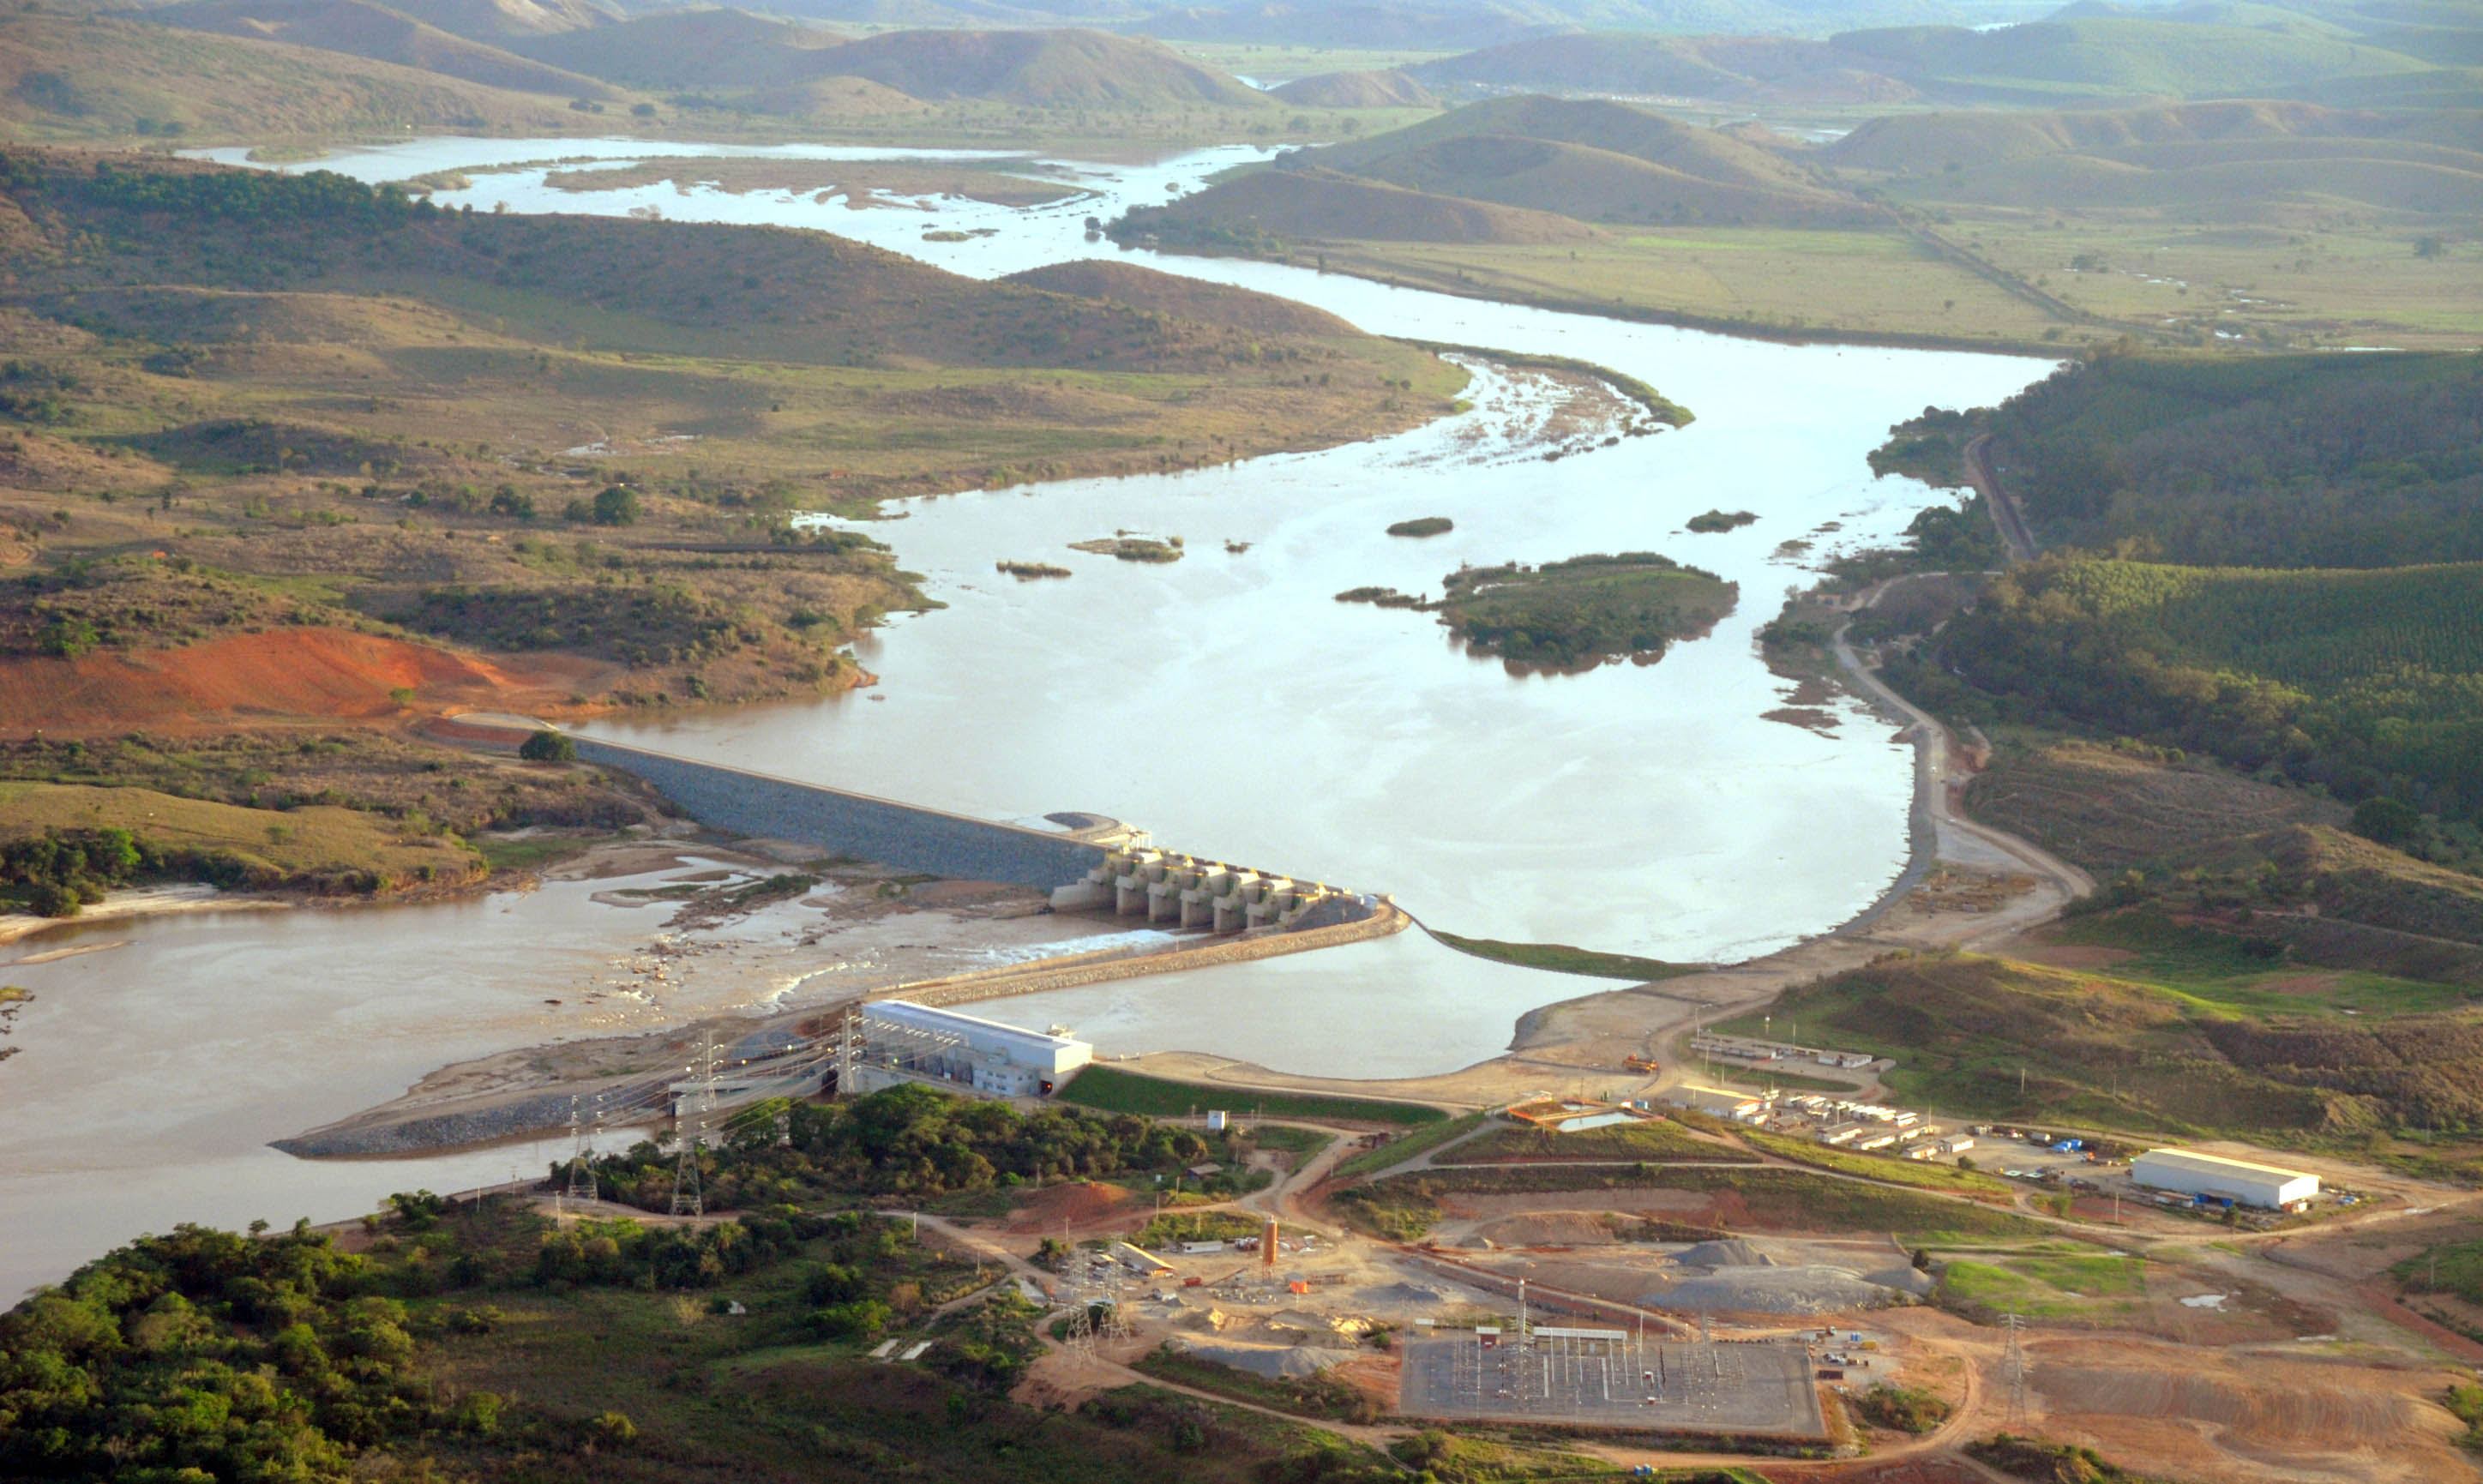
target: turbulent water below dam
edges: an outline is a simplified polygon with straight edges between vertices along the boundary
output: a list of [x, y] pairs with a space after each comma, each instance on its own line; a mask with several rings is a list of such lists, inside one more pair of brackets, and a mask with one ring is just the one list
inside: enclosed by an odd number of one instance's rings
[[[1305, 301], [1378, 333], [1589, 360], [1646, 381], [1697, 414], [1690, 427], [1545, 462], [1540, 384], [1477, 359], [1469, 411], [1392, 438], [1203, 470], [1055, 484], [903, 502], [872, 529], [946, 607], [897, 621], [858, 647], [879, 688], [812, 703], [598, 723], [588, 729], [639, 745], [995, 819], [1084, 808], [1145, 826], [1165, 846], [1393, 895], [1428, 925], [1455, 933], [1707, 962], [1748, 958], [1829, 929], [1865, 908], [1904, 867], [1912, 759], [1886, 726], [1839, 702], [1828, 732], [1769, 721], [1786, 687], [1761, 664], [1752, 634], [1831, 550], [1888, 543], [1936, 492], [1871, 475], [1863, 456], [1904, 415], [1997, 400], [2049, 369], [2031, 358], [1749, 340], [1482, 303], [1268, 263], [1119, 252], [1081, 224], [1197, 184], [1257, 149], [1208, 150], [1144, 166], [1060, 166], [1088, 194], [1030, 211], [947, 199], [861, 211], [813, 194], [653, 186], [586, 194], [544, 185], [549, 163], [729, 153], [855, 159], [891, 151], [445, 138], [337, 154], [305, 165], [384, 181], [456, 170], [473, 182], [441, 203], [788, 225], [857, 237], [975, 277], [1100, 255]], [[0, 1249], [0, 1300], [130, 1234], [177, 1221], [346, 1216], [389, 1189], [465, 1184], [540, 1164], [541, 1150], [360, 1165], [292, 1162], [261, 1146], [392, 1095], [442, 1062], [586, 1029], [543, 1000], [645, 940], [657, 923], [575, 885], [475, 903], [317, 913], [227, 913], [98, 924], [4, 948], [5, 959], [85, 940], [127, 946], [0, 970], [34, 992], [1, 1073]], [[1604, 984], [1477, 961], [1411, 933], [1346, 948], [1008, 1001], [1006, 1019], [1072, 1024], [1106, 1050], [1208, 1049], [1307, 1074], [1402, 1075], [1464, 1066], [1505, 1048], [1517, 1016]], [[1332, 601], [1357, 585], [1430, 592], [1457, 565], [1653, 548], [1740, 583], [1740, 611], [1655, 664], [1527, 678], [1463, 653], [1431, 616]], [[1187, 538], [1188, 559], [1157, 567], [1065, 549], [1121, 528]], [[1758, 521], [1723, 535], [1689, 535], [1687, 517], [1711, 508], [1756, 512]], [[1069, 566], [1071, 580], [1021, 584], [993, 571], [1001, 558]], [[1455, 530], [1423, 542], [1385, 537], [1390, 521], [1449, 516]], [[780, 1008], [799, 975], [747, 975], [748, 1000]]]

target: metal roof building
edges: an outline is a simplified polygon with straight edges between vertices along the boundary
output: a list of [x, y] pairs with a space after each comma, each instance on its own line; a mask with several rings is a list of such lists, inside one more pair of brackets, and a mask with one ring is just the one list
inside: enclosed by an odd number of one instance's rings
[[2282, 1209], [2309, 1200], [2318, 1193], [2319, 1181], [2314, 1175], [2208, 1154], [2173, 1150], [2152, 1150], [2133, 1158], [2130, 1177], [2138, 1185], [2183, 1194], [2209, 1197], [2270, 1209]]
[[1074, 1072], [1092, 1061], [1092, 1046], [1065, 1035], [1035, 1031], [900, 999], [865, 1004], [859, 1018], [862, 1048], [854, 1066], [855, 1091], [869, 1091], [898, 1080], [925, 1081], [1004, 1097], [1048, 1096]]

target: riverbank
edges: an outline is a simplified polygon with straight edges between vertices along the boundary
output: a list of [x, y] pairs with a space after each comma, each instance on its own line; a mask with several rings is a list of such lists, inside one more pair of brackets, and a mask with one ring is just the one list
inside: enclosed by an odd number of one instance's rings
[[[1238, 1088], [1391, 1097], [1470, 1108], [1507, 1102], [1542, 1091], [1642, 1098], [1685, 1079], [1674, 1046], [1693, 1026], [1757, 1011], [1791, 987], [1857, 967], [1892, 951], [1983, 950], [2053, 919], [2069, 902], [2096, 889], [2089, 874], [2024, 840], [1967, 818], [1962, 802], [1972, 762], [1945, 728], [1884, 686], [1849, 644], [1841, 624], [1831, 642], [1841, 685], [1914, 744], [1915, 781], [1910, 815], [1911, 851], [1904, 871], [1869, 908], [1827, 934], [1752, 960], [1545, 1005], [1521, 1017], [1508, 1051], [1456, 1072], [1435, 1076], [1371, 1080], [1293, 1075], [1210, 1053], [1169, 1050], [1135, 1058], [1132, 1069], [1160, 1076]], [[1853, 598], [1849, 612], [1871, 607], [1888, 585], [1882, 583]], [[1663, 1071], [1632, 1072], [1622, 1064], [1630, 1056], [1654, 1057]]]

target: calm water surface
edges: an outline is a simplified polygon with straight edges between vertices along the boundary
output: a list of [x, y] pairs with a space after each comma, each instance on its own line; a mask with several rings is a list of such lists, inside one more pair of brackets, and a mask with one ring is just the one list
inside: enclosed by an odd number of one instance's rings
[[[1789, 587], [1812, 580], [1777, 544], [1885, 542], [1933, 495], [1910, 481], [1873, 481], [1861, 458], [1902, 415], [1998, 399], [2046, 369], [2025, 358], [1759, 343], [1457, 300], [1275, 265], [1129, 253], [1151, 266], [1315, 303], [1376, 332], [1586, 358], [1643, 378], [1698, 414], [1692, 428], [1546, 464], [1524, 442], [1532, 393], [1481, 365], [1471, 413], [1377, 442], [1217, 469], [924, 499], [875, 530], [948, 607], [898, 622], [863, 648], [883, 695], [596, 729], [682, 753], [1003, 819], [1085, 808], [1141, 823], [1169, 846], [1380, 891], [1447, 931], [1691, 959], [1743, 958], [1827, 929], [1865, 906], [1903, 865], [1910, 761], [1884, 728], [1849, 709], [1830, 737], [1760, 719], [1782, 701], [1750, 638]], [[263, 1144], [392, 1096], [433, 1067], [555, 1034], [542, 1002], [646, 938], [647, 919], [592, 903], [584, 885], [478, 903], [352, 913], [213, 914], [73, 930], [127, 947], [0, 972], [35, 991], [1, 1082], [0, 1299], [143, 1229], [353, 1214], [395, 1188], [454, 1188], [542, 1166], [550, 1146], [423, 1161], [304, 1163]], [[1297, 1072], [1381, 1075], [1443, 1070], [1494, 1054], [1519, 1013], [1599, 986], [1467, 959], [1413, 933], [1357, 947], [1010, 1001], [1008, 1019], [1074, 1023], [1108, 1049], [1212, 1048]], [[1526, 679], [1462, 654], [1429, 617], [1332, 602], [1334, 592], [1370, 583], [1433, 592], [1456, 565], [1651, 547], [1741, 582], [1742, 610], [1657, 665]], [[949, 200], [860, 210], [800, 193], [547, 190], [541, 165], [486, 174], [442, 203], [808, 225], [864, 239], [977, 277], [1113, 251], [1083, 240], [1082, 219], [1164, 196], [1258, 150], [1228, 148], [1140, 167], [1079, 167], [1093, 195], [1027, 212]], [[567, 158], [752, 152], [836, 160], [878, 153], [805, 146], [763, 151], [623, 142], [437, 140], [343, 154], [307, 165], [374, 179]], [[1165, 568], [1065, 551], [1065, 544], [1122, 528], [1186, 537], [1189, 557]], [[1758, 512], [1759, 522], [1724, 536], [1687, 536], [1682, 522], [1709, 507]], [[1055, 561], [1073, 579], [1022, 585], [992, 572], [999, 558]], [[1385, 538], [1390, 520], [1445, 514], [1456, 531], [1423, 543]], [[922, 230], [990, 228], [994, 235], [934, 245]]]

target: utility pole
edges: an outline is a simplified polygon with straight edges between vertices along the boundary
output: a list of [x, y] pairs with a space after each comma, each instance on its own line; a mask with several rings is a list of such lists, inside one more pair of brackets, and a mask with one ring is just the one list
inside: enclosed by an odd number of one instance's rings
[[2021, 1321], [2019, 1315], [2013, 1311], [2003, 1316], [2007, 1334], [2004, 1365], [2010, 1387], [2008, 1423], [2013, 1430], [2024, 1423], [2025, 1359], [2019, 1336]]
[[704, 1210], [698, 1152], [708, 1118], [715, 1105], [715, 1051], [711, 1031], [703, 1038], [700, 1063], [694, 1068], [701, 1084], [693, 1096], [689, 1129], [685, 1133], [676, 1125], [680, 1144], [670, 1206], [672, 1215], [703, 1216]]

